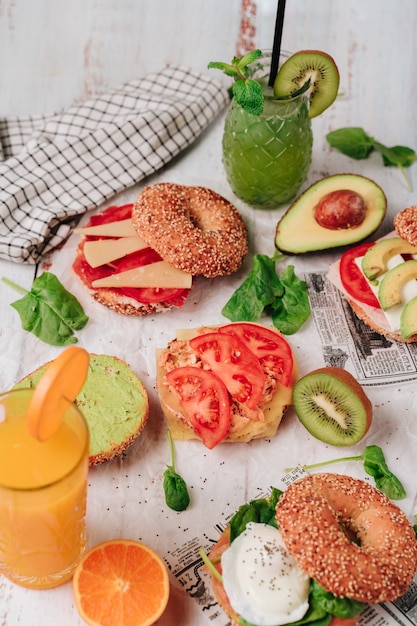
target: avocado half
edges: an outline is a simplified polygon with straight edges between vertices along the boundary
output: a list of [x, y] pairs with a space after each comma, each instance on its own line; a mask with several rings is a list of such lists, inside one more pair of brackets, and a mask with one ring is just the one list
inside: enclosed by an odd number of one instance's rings
[[[277, 224], [275, 240], [275, 246], [279, 251], [289, 254], [297, 254], [317, 251], [351, 245], [363, 240], [376, 231], [384, 219], [387, 209], [387, 200], [384, 192], [375, 182], [368, 178], [354, 174], [338, 174], [321, 179], [313, 184], [294, 201]], [[336, 190], [351, 190], [362, 196], [366, 206], [366, 215], [361, 224], [344, 229], [330, 229], [323, 227], [317, 223], [314, 217], [314, 209], [318, 202], [326, 195]]]

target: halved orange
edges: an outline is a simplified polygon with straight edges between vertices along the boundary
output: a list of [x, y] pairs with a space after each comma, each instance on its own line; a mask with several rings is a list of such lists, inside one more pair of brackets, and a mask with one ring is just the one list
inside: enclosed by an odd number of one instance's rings
[[81, 617], [89, 626], [151, 626], [164, 612], [168, 603], [170, 588], [167, 568], [159, 555], [149, 547], [139, 542], [131, 540], [115, 539], [97, 545], [84, 554], [74, 573], [73, 586], [75, 603]]
[[45, 441], [54, 435], [59, 427], [63, 416], [68, 405], [68, 401], [73, 402], [81, 389], [87, 376], [89, 361], [89, 353], [79, 347], [71, 346], [65, 350], [54, 360], [50, 362], [45, 372], [42, 376], [34, 391], [27, 410], [26, 423], [30, 435], [41, 441]]

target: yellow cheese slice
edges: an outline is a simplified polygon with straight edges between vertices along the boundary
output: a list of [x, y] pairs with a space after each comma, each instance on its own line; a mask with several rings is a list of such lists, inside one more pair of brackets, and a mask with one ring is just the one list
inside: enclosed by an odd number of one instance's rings
[[117, 237], [126, 237], [137, 236], [137, 234], [130, 218], [124, 220], [93, 226], [74, 229], [75, 233], [83, 235]]
[[83, 249], [85, 257], [90, 266], [94, 268], [111, 262], [124, 256], [148, 247], [148, 244], [137, 236], [132, 237], [122, 237], [118, 239], [102, 239], [85, 242]]
[[177, 269], [165, 261], [160, 261], [128, 270], [124, 272], [116, 273], [106, 277], [93, 281], [92, 285], [94, 288], [107, 287], [157, 288], [185, 288], [190, 289], [192, 285], [192, 275], [186, 273], [181, 270]]

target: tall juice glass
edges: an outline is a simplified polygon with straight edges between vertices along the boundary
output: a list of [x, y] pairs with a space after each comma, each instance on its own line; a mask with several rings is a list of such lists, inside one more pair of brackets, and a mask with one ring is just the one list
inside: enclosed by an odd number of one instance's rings
[[294, 199], [307, 176], [311, 161], [313, 138], [310, 120], [308, 116], [308, 98], [305, 94], [284, 100], [275, 98], [272, 89], [268, 85], [271, 57], [270, 51], [265, 53], [248, 68], [250, 78], [256, 79], [262, 86], [265, 99], [263, 112], [258, 116], [245, 111], [233, 98], [226, 118], [222, 142], [223, 152], [223, 162], [229, 184], [236, 195], [250, 206], [268, 209], [275, 208]]
[[34, 390], [20, 389], [0, 394], [0, 573], [21, 586], [36, 589], [56, 587], [70, 579], [86, 545], [86, 528], [85, 521], [89, 442], [88, 429], [83, 417], [75, 405], [68, 401], [63, 419], [56, 434], [42, 443], [30, 435], [26, 426], [26, 412]]

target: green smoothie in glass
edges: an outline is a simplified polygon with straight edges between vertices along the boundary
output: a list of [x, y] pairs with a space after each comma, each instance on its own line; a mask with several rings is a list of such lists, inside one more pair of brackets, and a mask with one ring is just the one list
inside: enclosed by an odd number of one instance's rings
[[[250, 206], [268, 209], [275, 208], [294, 199], [306, 178], [311, 161], [313, 138], [310, 120], [323, 105], [316, 93], [317, 81], [309, 58], [308, 68], [303, 73], [294, 61], [307, 63], [306, 53], [298, 53], [287, 58], [279, 71], [273, 86], [269, 85], [270, 77], [271, 53], [257, 50], [233, 61], [231, 66], [220, 63], [212, 63], [208, 66], [222, 69], [227, 74], [233, 76], [236, 69], [232, 101], [226, 118], [222, 143], [223, 151], [223, 162], [229, 184], [236, 195]], [[323, 53], [308, 53], [318, 56], [318, 60], [330, 64], [329, 57]], [[315, 107], [311, 106], [313, 91], [316, 98]], [[291, 72], [295, 72], [296, 81], [291, 80]], [[337, 96], [338, 81], [332, 99]], [[279, 74], [284, 69], [284, 78]], [[245, 59], [251, 61], [245, 65]]]

